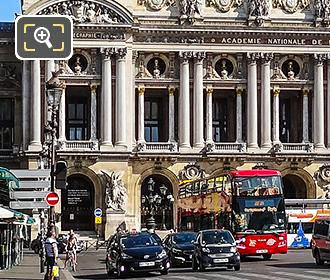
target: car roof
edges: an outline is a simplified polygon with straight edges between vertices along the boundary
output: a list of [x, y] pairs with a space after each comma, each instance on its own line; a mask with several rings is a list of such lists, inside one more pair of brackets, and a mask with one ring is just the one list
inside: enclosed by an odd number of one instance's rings
[[134, 237], [138, 236], [147, 235], [151, 236], [152, 235], [148, 232], [139, 232], [135, 233], [122, 233], [118, 234], [119, 239], [120, 238], [125, 237]]
[[228, 230], [222, 229], [208, 229], [206, 230], [201, 230], [200, 233], [211, 232], [230, 232]]

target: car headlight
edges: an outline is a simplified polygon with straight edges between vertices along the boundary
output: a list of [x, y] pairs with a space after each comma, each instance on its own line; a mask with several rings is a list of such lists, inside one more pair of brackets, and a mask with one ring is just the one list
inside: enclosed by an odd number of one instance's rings
[[133, 258], [133, 257], [123, 252], [122, 254], [121, 252], [121, 257], [124, 259], [129, 259]]
[[182, 253], [182, 250], [174, 248], [172, 248], [173, 253]]
[[210, 249], [208, 248], [202, 248], [202, 251], [206, 253], [210, 253]]
[[166, 257], [167, 255], [166, 251], [164, 250], [162, 250], [161, 253], [158, 254], [158, 258], [160, 259]]
[[235, 247], [231, 247], [230, 250], [230, 252], [235, 253], [237, 252], [237, 248]]

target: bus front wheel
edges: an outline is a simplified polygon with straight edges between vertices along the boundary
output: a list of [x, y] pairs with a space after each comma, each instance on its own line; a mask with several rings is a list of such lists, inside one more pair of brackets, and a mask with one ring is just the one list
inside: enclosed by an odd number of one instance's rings
[[272, 254], [263, 254], [263, 259], [266, 260], [270, 260], [272, 256]]

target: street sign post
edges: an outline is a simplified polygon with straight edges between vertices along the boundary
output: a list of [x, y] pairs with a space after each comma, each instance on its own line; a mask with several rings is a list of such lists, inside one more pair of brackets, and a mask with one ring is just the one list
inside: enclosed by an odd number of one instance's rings
[[102, 217], [99, 217], [95, 216], [95, 224], [102, 224]]
[[48, 205], [53, 206], [54, 206], [58, 203], [59, 199], [59, 195], [58, 197], [57, 193], [53, 192], [51, 192], [47, 194], [45, 198], [45, 202], [46, 201]]
[[102, 209], [100, 208], [96, 208], [94, 211], [95, 218], [96, 217], [102, 217]]

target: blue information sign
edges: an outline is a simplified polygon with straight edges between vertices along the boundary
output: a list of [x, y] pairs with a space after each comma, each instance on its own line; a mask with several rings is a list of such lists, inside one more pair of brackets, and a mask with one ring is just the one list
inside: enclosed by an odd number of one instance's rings
[[96, 208], [94, 211], [95, 218], [96, 217], [101, 217], [102, 215], [102, 209], [100, 208]]

